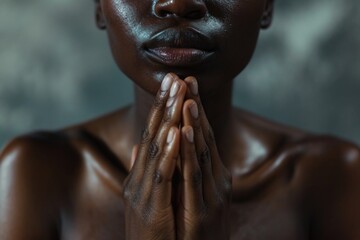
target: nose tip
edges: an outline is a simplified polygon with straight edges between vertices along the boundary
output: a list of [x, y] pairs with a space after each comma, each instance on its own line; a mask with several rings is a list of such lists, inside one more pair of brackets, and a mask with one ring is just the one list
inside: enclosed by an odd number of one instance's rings
[[206, 14], [207, 10], [206, 6], [202, 0], [157, 0], [154, 6], [154, 12], [156, 16], [160, 18], [175, 17], [190, 19], [199, 19], [203, 18]]

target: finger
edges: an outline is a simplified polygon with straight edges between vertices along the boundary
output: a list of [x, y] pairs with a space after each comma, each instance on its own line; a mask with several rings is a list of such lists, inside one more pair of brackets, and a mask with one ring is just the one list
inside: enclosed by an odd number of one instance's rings
[[[133, 204], [141, 206], [144, 206], [150, 210], [158, 210], [162, 207], [167, 208], [171, 202], [171, 193], [172, 189], [171, 182], [172, 175], [176, 164], [176, 159], [178, 155], [179, 149], [179, 134], [177, 129], [175, 127], [169, 131], [167, 138], [167, 145], [160, 159], [159, 163], [159, 167], [152, 175], [152, 180], [148, 181], [143, 177], [140, 182], [135, 182], [131, 177], [132, 181], [127, 183], [124, 193], [124, 197], [128, 199]], [[154, 196], [154, 191], [156, 193]]]
[[183, 100], [185, 96], [186, 90], [186, 84], [182, 81], [176, 76], [169, 91], [169, 95], [161, 122], [157, 130], [156, 135], [148, 145], [147, 150], [143, 157], [142, 161], [145, 161], [144, 167], [137, 175], [140, 180], [139, 191], [145, 196], [150, 196], [153, 189], [154, 174], [156, 174], [158, 164], [165, 150], [167, 137], [170, 132], [171, 127], [174, 126], [179, 125]]
[[148, 150], [146, 166], [143, 175], [142, 185], [143, 191], [152, 191], [153, 182], [154, 174], [156, 174], [157, 168], [165, 147], [166, 147], [166, 143], [167, 137], [170, 132], [171, 127], [179, 125], [181, 114], [182, 106], [186, 91], [186, 84], [178, 78], [172, 82], [173, 83], [171, 87], [169, 97], [166, 105], [166, 109], [162, 120], [157, 133], [155, 137], [151, 143]]
[[171, 127], [178, 126], [180, 122], [181, 116], [182, 107], [186, 91], [186, 84], [179, 79], [173, 81], [173, 83], [170, 92], [169, 98], [166, 105], [166, 109], [162, 120], [157, 133], [155, 137], [151, 143], [149, 148], [147, 158], [146, 171], [151, 174], [147, 177], [152, 179], [151, 175], [157, 165], [157, 161], [165, 145], [166, 137]]
[[201, 209], [204, 204], [203, 196], [203, 192], [202, 173], [199, 165], [197, 160], [197, 156], [194, 143], [194, 132], [192, 126], [186, 126], [182, 128], [181, 135], [181, 166], [182, 172], [181, 195], [181, 199], [184, 209], [188, 210], [192, 212]]
[[148, 117], [146, 126], [142, 132], [141, 141], [136, 159], [134, 165], [132, 169], [133, 173], [133, 177], [138, 181], [140, 180], [144, 171], [146, 163], [146, 156], [148, 152], [151, 142], [155, 136], [157, 132], [159, 126], [162, 120], [165, 109], [167, 98], [168, 100], [169, 92], [170, 88], [175, 78], [174, 74], [169, 73], [165, 76], [160, 89], [157, 94], [155, 98], [154, 103], [151, 109]]
[[134, 145], [132, 149], [131, 157], [130, 161], [130, 165], [128, 169], [129, 169], [128, 172], [129, 173], [127, 178], [127, 182], [129, 186], [132, 185], [138, 185], [138, 179], [134, 178], [133, 177], [134, 174], [133, 167], [137, 157], [139, 147], [138, 145]]
[[197, 104], [192, 100], [187, 100], [184, 105], [183, 110], [183, 114], [184, 124], [188, 125], [193, 127], [194, 131], [195, 152], [197, 157], [202, 174], [203, 193], [205, 202], [210, 202], [213, 200], [216, 193], [215, 181], [214, 181], [212, 165], [212, 160], [210, 152], [203, 135], [202, 129], [200, 123]]
[[155, 141], [159, 141], [160, 139], [164, 139], [164, 137], [168, 131], [170, 127], [174, 126], [178, 126], [180, 124], [182, 108], [186, 92], [186, 88], [187, 88], [185, 83], [179, 79], [177, 79], [173, 84], [171, 88], [169, 98], [166, 104], [166, 107], [164, 115], [162, 121], [160, 125], [159, 130], [155, 137]]
[[183, 81], [185, 81], [188, 87], [188, 93], [187, 91], [188, 96], [196, 102], [198, 107], [199, 117], [200, 124], [203, 132], [205, 141], [209, 148], [212, 159], [212, 163], [214, 167], [214, 169], [223, 169], [224, 167], [222, 162], [221, 161], [218, 151], [214, 134], [210, 124], [208, 120], [199, 95], [198, 86], [197, 80], [193, 77], [188, 77]]
[[179, 131], [176, 127], [172, 127], [169, 131], [167, 135], [165, 148], [152, 175], [152, 179], [146, 184], [150, 190], [150, 197], [149, 201], [154, 208], [157, 209], [165, 208], [171, 205], [172, 189], [172, 180], [174, 173], [179, 152], [180, 144], [180, 135]]
[[[205, 134], [205, 140], [210, 142], [212, 144], [214, 143], [209, 140], [213, 140], [210, 138], [213, 138], [213, 134], [212, 129], [208, 120], [200, 98], [198, 88], [198, 84], [197, 80], [193, 77], [189, 76], [191, 77], [188, 77], [184, 80], [188, 87], [188, 92], [189, 98], [194, 100], [197, 103], [199, 114], [200, 123]], [[216, 148], [216, 143], [214, 147]]]

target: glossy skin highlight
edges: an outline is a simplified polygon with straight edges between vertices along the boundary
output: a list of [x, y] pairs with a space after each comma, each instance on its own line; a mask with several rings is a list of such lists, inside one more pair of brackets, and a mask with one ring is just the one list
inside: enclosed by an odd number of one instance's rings
[[243, 240], [274, 239], [331, 239], [354, 240], [360, 239], [360, 151], [358, 146], [337, 138], [312, 134], [268, 121], [243, 110], [231, 107], [232, 79], [246, 67], [254, 50], [260, 29], [270, 27], [273, 6], [273, 0], [101, 0], [95, 4], [98, 27], [107, 31], [114, 58], [119, 67], [135, 84], [135, 99], [134, 104], [99, 118], [54, 132], [38, 132], [16, 138], [3, 149], [0, 156], [0, 240], [95, 239], [103, 240], [136, 239], [237, 239]]

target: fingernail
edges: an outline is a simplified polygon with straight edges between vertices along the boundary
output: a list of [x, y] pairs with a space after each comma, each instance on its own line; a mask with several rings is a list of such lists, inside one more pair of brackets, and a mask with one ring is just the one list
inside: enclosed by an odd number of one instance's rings
[[167, 107], [173, 106], [171, 105], [175, 102], [175, 98], [174, 97], [170, 97], [172, 98], [169, 98], [166, 104], [166, 108]]
[[196, 103], [192, 103], [194, 104], [191, 104], [190, 108], [190, 112], [193, 118], [197, 119], [198, 117], [199, 112], [198, 114], [198, 108]]
[[167, 74], [163, 80], [162, 82], [161, 89], [163, 91], [168, 91], [170, 89], [172, 82], [173, 79], [171, 74]]
[[174, 97], [177, 93], [179, 89], [180, 86], [178, 82], [176, 80], [172, 85], [170, 92], [170, 97]]
[[175, 132], [173, 128], [171, 128], [168, 133], [167, 140], [167, 142], [168, 144], [172, 142], [174, 138], [175, 134]]
[[197, 95], [198, 93], [198, 84], [196, 80], [193, 80], [190, 86], [191, 90], [194, 95]]
[[191, 143], [193, 143], [194, 139], [194, 135], [193, 128], [189, 128], [185, 133], [187, 140]]

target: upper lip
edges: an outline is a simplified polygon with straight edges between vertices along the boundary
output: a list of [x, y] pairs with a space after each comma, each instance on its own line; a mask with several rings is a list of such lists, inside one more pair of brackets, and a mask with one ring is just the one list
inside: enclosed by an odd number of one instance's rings
[[174, 28], [168, 28], [157, 33], [152, 36], [149, 41], [145, 43], [145, 48], [150, 49], [167, 47], [172, 48], [188, 48], [197, 49], [205, 51], [213, 51], [215, 47], [215, 44], [210, 37], [193, 28], [178, 29]]

